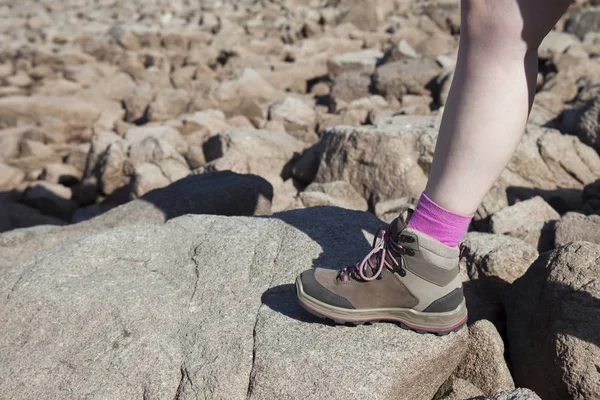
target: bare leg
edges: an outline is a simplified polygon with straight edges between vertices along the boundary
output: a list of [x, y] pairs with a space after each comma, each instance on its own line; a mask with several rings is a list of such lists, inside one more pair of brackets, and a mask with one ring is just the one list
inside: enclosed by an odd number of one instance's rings
[[456, 213], [467, 215], [475, 212], [483, 198], [503, 171], [515, 150], [523, 132], [534, 95], [537, 72], [537, 48], [543, 39], [570, 5], [571, 0], [462, 0], [462, 24], [457, 67], [442, 121], [431, 172], [425, 193], [440, 206]]

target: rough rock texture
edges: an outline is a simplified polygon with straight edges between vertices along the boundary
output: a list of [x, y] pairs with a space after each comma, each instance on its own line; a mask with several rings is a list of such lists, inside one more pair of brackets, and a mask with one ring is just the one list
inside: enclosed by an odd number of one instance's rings
[[600, 384], [598, 366], [600, 347], [598, 332], [600, 328], [600, 246], [585, 242], [574, 242], [558, 249], [536, 261], [524, 276], [516, 280], [505, 298], [508, 321], [508, 334], [510, 356], [515, 382], [518, 386], [531, 388], [544, 399], [585, 399], [600, 397]]
[[464, 358], [455, 372], [456, 376], [470, 382], [482, 390], [484, 394], [491, 395], [498, 392], [515, 388], [514, 382], [504, 357], [504, 343], [494, 324], [485, 320], [479, 320], [469, 327], [469, 348]]
[[257, 130], [250, 128], [234, 128], [212, 137], [205, 142], [203, 148], [208, 163], [194, 171], [198, 173], [203, 173], [213, 171], [229, 170], [240, 173], [248, 173], [260, 175], [269, 181], [275, 187], [275, 195], [279, 196], [281, 192], [285, 192], [284, 180], [290, 178], [293, 166], [292, 162], [302, 150], [304, 146], [300, 141], [285, 133], [262, 130]]
[[453, 375], [442, 385], [433, 400], [462, 400], [484, 395], [482, 391], [471, 383], [463, 379], [457, 378]]
[[578, 113], [578, 119], [575, 126], [575, 133], [582, 141], [584, 143], [598, 150], [600, 149], [600, 124], [599, 120], [600, 116], [600, 96], [598, 96], [591, 100], [585, 105], [582, 108]]
[[[467, 345], [467, 330], [443, 337], [405, 332], [392, 323], [360, 328], [351, 350], [344, 339], [352, 328], [333, 327], [316, 321], [296, 304], [291, 283], [295, 275], [309, 264], [325, 265], [335, 261], [357, 259], [369, 246], [357, 224], [373, 231], [378, 221], [368, 214], [328, 208], [315, 208], [263, 218], [231, 218], [215, 216], [185, 216], [160, 224], [123, 225], [71, 241], [64, 241], [25, 261], [18, 275], [4, 269], [0, 347], [5, 355], [2, 376], [14, 377], [0, 382], [2, 393], [13, 393], [13, 398], [52, 398], [59, 394], [71, 398], [63, 391], [100, 398], [163, 397], [290, 398], [355, 398], [353, 393], [371, 397], [400, 396], [407, 399], [429, 399], [458, 363]], [[356, 374], [375, 369], [380, 372], [347, 382], [341, 387], [330, 383], [342, 374]], [[27, 244], [6, 236], [0, 236], [2, 246], [21, 247]], [[235, 258], [227, 250], [232, 242], [237, 243]], [[329, 355], [332, 347], [339, 346], [335, 359]], [[27, 379], [27, 371], [36, 372], [36, 380]], [[355, 246], [339, 245], [351, 241]], [[308, 370], [305, 365], [320, 365]]]
[[305, 207], [329, 205], [351, 209], [366, 211], [368, 208], [368, 204], [352, 186], [346, 182], [340, 181], [321, 184], [315, 183], [310, 185], [300, 194], [300, 198]]
[[404, 197], [409, 195], [416, 196], [425, 188], [426, 174], [422, 166], [429, 162], [437, 128], [437, 119], [433, 118], [405, 116], [394, 119], [394, 126], [384, 127], [356, 127], [342, 126], [329, 129], [316, 146], [322, 149], [315, 182], [321, 183], [342, 180], [348, 182], [372, 204], [380, 201]]
[[552, 249], [554, 241], [553, 232], [553, 227], [556, 221], [560, 219], [560, 216], [540, 195], [533, 198], [526, 200], [505, 208], [499, 211], [492, 216], [490, 220], [490, 226], [492, 233], [505, 234], [521, 239], [542, 251]]
[[553, 208], [561, 212], [579, 208], [581, 204], [580, 192], [571, 189], [581, 189], [586, 185], [595, 181], [600, 173], [600, 159], [594, 150], [581, 142], [574, 136], [564, 135], [555, 130], [528, 125], [515, 154], [511, 159], [506, 169], [490, 192], [486, 196], [476, 214], [476, 219], [484, 219], [509, 205], [509, 200], [514, 201], [527, 199], [540, 194]]
[[596, 244], [600, 244], [600, 216], [596, 215], [591, 215], [587, 216], [579, 213], [566, 213], [556, 225], [555, 230], [555, 245], [558, 247], [574, 241], [588, 241]]
[[471, 400], [541, 400], [539, 396], [534, 392], [528, 389], [519, 388], [519, 389], [510, 390], [501, 392], [490, 396], [486, 396], [476, 397]]
[[493, 322], [501, 329], [504, 324], [503, 296], [513, 281], [523, 275], [538, 256], [536, 249], [521, 240], [503, 235], [471, 232], [465, 235], [464, 240], [467, 246], [464, 256], [460, 263], [462, 271], [467, 275], [465, 279], [464, 287], [466, 299], [469, 310], [469, 323], [482, 319], [487, 319]]
[[558, 220], [561, 216], [540, 197], [537, 196], [529, 200], [523, 201], [499, 211], [491, 218], [490, 223], [492, 233], [502, 234], [517, 230], [524, 227], [533, 225], [540, 222], [546, 223], [552, 220]]
[[[251, 175], [241, 175], [226, 171], [188, 177], [170, 185], [167, 189], [162, 188], [151, 192], [143, 197], [108, 212], [100, 218], [61, 228], [35, 227], [6, 234], [3, 238], [3, 258], [0, 258], [0, 269], [16, 264], [58, 243], [71, 240], [110, 228], [130, 224], [159, 224], [176, 217], [187, 214], [246, 215], [259, 215], [270, 214], [273, 190], [270, 184], [262, 178]], [[17, 274], [22, 272], [22, 268], [15, 268], [10, 270]], [[23, 246], [11, 247], [22, 242]], [[6, 290], [3, 286], [0, 290]]]
[[310, 143], [314, 143], [318, 138], [315, 132], [316, 122], [316, 112], [300, 100], [291, 97], [287, 97], [270, 106], [269, 111], [269, 119], [272, 121], [278, 121], [282, 123], [287, 133], [300, 140]]
[[440, 73], [441, 70], [434, 60], [426, 58], [424, 59], [408, 59], [387, 63], [377, 68], [374, 78], [375, 87], [379, 93], [386, 97], [395, 98], [400, 98], [406, 94], [430, 94], [425, 86]]

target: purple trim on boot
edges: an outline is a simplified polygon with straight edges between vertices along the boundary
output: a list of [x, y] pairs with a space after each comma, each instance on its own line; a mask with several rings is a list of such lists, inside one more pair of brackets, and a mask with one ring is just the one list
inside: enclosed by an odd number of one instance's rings
[[417, 206], [408, 224], [408, 227], [417, 230], [430, 236], [448, 246], [452, 247], [457, 246], [468, 227], [474, 215], [461, 215], [445, 209], [438, 205], [423, 192], [420, 198]]

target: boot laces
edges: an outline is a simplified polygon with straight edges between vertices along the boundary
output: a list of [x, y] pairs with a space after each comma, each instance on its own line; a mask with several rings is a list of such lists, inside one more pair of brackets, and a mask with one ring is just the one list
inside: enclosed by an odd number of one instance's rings
[[[364, 281], [372, 281], [380, 277], [384, 267], [387, 267], [395, 271], [399, 269], [403, 271], [402, 263], [404, 257], [401, 257], [399, 262], [394, 255], [401, 255], [405, 253], [405, 249], [392, 238], [390, 226], [385, 227], [379, 227], [373, 240], [372, 249], [360, 263], [344, 268], [338, 274], [338, 278], [343, 281], [348, 281], [351, 277], [358, 278]], [[371, 259], [376, 253], [378, 261], [375, 265]], [[371, 276], [367, 276], [368, 268], [371, 272]]]

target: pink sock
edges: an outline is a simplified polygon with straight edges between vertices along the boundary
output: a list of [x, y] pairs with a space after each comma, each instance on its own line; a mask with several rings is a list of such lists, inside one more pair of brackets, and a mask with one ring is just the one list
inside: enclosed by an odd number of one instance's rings
[[408, 227], [422, 232], [449, 246], [457, 246], [467, 229], [474, 215], [462, 215], [452, 212], [441, 207], [434, 202], [423, 192], [417, 206], [409, 222]]

